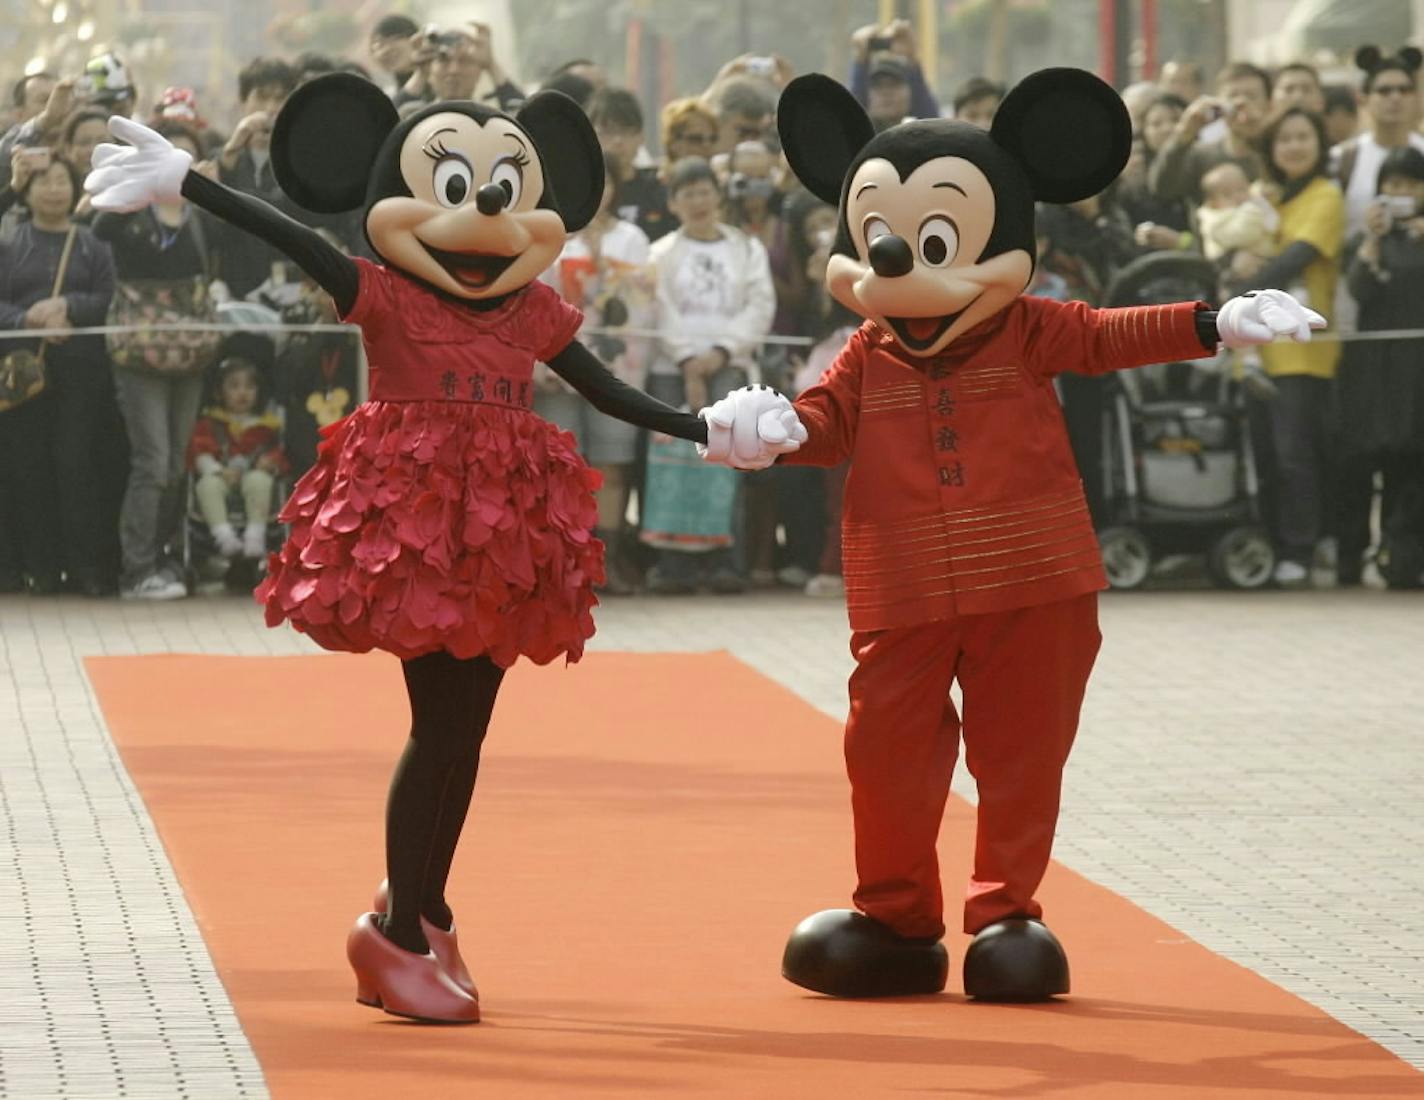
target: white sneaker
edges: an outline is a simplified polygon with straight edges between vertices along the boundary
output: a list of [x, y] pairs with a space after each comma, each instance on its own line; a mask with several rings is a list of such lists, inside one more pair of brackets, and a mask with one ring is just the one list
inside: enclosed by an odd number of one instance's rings
[[267, 548], [265, 524], [250, 524], [245, 527], [241, 545], [241, 551], [244, 556], [250, 558], [260, 558], [265, 557]]
[[212, 528], [212, 532], [218, 551], [222, 557], [235, 557], [242, 553], [244, 544], [231, 525], [227, 523], [223, 523]]
[[1282, 560], [1276, 564], [1273, 574], [1273, 579], [1276, 584], [1283, 587], [1299, 587], [1305, 584], [1310, 579], [1310, 572], [1305, 566], [1297, 562], [1286, 560]]
[[128, 599], [168, 600], [185, 598], [188, 594], [186, 586], [180, 581], [155, 572], [135, 584], [123, 590], [122, 597]]
[[843, 577], [838, 575], [824, 574], [818, 574], [807, 581], [804, 591], [807, 596], [826, 598], [839, 598], [844, 596], [845, 590]]
[[792, 565], [778, 570], [776, 574], [777, 583], [785, 587], [803, 589], [811, 578], [810, 574], [800, 566]]

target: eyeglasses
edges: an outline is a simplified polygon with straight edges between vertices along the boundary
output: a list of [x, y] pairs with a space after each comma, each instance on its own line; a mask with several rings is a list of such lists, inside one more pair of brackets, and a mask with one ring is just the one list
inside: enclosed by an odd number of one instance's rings
[[1404, 96], [1415, 92], [1415, 87], [1411, 85], [1397, 85], [1374, 86], [1371, 90], [1371, 94], [1383, 96], [1396, 95]]

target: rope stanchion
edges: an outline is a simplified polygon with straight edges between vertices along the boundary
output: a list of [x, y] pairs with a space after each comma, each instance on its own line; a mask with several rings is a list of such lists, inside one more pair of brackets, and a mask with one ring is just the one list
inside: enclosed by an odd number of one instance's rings
[[[106, 336], [138, 331], [149, 332], [257, 332], [289, 335], [307, 333], [358, 333], [358, 326], [338, 323], [305, 324], [207, 322], [195, 322], [186, 324], [156, 324], [145, 326], [96, 326], [77, 328], [0, 330], [0, 341], [54, 337]], [[1325, 329], [1312, 334], [1312, 341], [1348, 343], [1394, 340], [1424, 340], [1424, 328], [1337, 333]], [[664, 337], [676, 337], [678, 333], [652, 329], [587, 327], [579, 331], [580, 336], [605, 336], [615, 338], [660, 339]], [[812, 347], [818, 342], [808, 337], [768, 335], [758, 342], [763, 346]]]

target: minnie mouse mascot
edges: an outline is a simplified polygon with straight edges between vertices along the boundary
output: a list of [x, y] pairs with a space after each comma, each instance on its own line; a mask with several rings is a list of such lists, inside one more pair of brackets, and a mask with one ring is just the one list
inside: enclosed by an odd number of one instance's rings
[[[1230, 300], [1218, 313], [1201, 303], [1104, 310], [1024, 296], [1035, 266], [1034, 202], [1069, 203], [1102, 191], [1126, 164], [1132, 138], [1128, 112], [1110, 86], [1080, 70], [1050, 69], [1028, 77], [1002, 102], [989, 132], [950, 120], [909, 121], [876, 135], [858, 103], [838, 83], [816, 73], [791, 81], [778, 104], [778, 126], [789, 163], [806, 188], [841, 211], [826, 280], [833, 297], [867, 319], [818, 383], [793, 403], [808, 440], [780, 461], [831, 466], [850, 460], [843, 512], [844, 569], [854, 658], [845, 752], [851, 786], [857, 870], [856, 909], [824, 911], [801, 922], [786, 947], [782, 972], [792, 983], [837, 996], [935, 993], [945, 986], [948, 962], [936, 842], [961, 737], [979, 795], [976, 849], [962, 925], [974, 938], [964, 959], [964, 989], [973, 998], [994, 1001], [1036, 1001], [1069, 991], [1068, 964], [1035, 896], [1050, 857], [1064, 770], [1099, 641], [1096, 593], [1107, 584], [1052, 379], [1063, 370], [1091, 374], [1207, 356], [1217, 348], [1267, 342], [1284, 333], [1304, 342], [1325, 321], [1282, 292], [1267, 290]], [[733, 425], [732, 445], [757, 450], [748, 426], [774, 398], [744, 389], [714, 405], [710, 420]], [[949, 699], [956, 678], [963, 691], [963, 718]]]
[[[438, 102], [402, 121], [380, 88], [353, 75], [333, 74], [313, 80], [292, 94], [276, 120], [270, 149], [277, 182], [292, 200], [315, 213], [340, 213], [364, 207], [364, 230], [381, 263], [352, 259], [264, 202], [231, 190], [191, 169], [189, 156], [137, 122], [113, 117], [110, 132], [129, 146], [99, 145], [86, 186], [98, 210], [128, 211], [183, 197], [285, 252], [331, 295], [342, 319], [359, 324], [370, 365], [370, 400], [324, 430], [316, 464], [296, 485], [280, 517], [292, 532], [256, 593], [272, 626], [285, 619], [328, 650], [389, 652], [401, 658], [413, 716], [410, 737], [390, 789], [386, 828], [388, 882], [347, 938], [359, 1001], [397, 1015], [430, 1022], [478, 1022], [479, 996], [461, 957], [444, 889], [476, 781], [480, 749], [503, 673], [521, 654], [539, 663], [578, 659], [593, 630], [593, 585], [604, 579], [603, 545], [594, 537], [596, 476], [576, 452], [574, 439], [530, 412], [533, 362], [542, 360], [601, 411], [649, 429], [705, 444], [730, 463], [730, 423], [710, 425], [623, 384], [575, 339], [583, 315], [536, 278], [596, 211], [603, 191], [603, 162], [594, 131], [575, 102], [555, 92], [536, 95], [513, 117], [467, 101]], [[794, 416], [783, 406], [742, 429], [743, 449], [755, 455], [794, 451]]]

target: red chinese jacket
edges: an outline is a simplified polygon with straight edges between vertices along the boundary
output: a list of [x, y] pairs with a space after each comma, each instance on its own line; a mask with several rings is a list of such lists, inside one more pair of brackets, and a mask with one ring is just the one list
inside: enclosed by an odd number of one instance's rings
[[962, 615], [998, 612], [1058, 600], [1107, 587], [1100, 554], [1052, 378], [1061, 371], [1096, 374], [1153, 363], [1188, 360], [1209, 355], [1194, 327], [1198, 302], [1111, 310], [1022, 296], [998, 314], [964, 333], [935, 358], [916, 358], [901, 351], [890, 334], [867, 320], [818, 382], [793, 403], [810, 439], [784, 463], [830, 466], [850, 458], [843, 510], [843, 563], [850, 623], [855, 631], [894, 628]]

